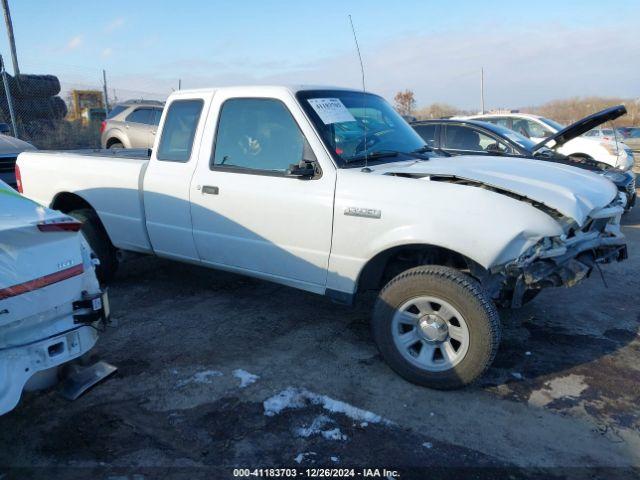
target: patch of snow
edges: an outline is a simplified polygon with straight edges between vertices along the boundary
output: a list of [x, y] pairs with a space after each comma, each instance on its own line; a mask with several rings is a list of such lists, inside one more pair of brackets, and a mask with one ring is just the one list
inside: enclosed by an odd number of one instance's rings
[[422, 446], [428, 449], [431, 449], [433, 446], [434, 445], [430, 442], [426, 442], [422, 444]]
[[361, 421], [360, 426], [364, 428], [365, 427], [366, 427], [370, 424], [367, 422], [362, 422]]
[[288, 387], [288, 388], [269, 398], [262, 403], [267, 416], [274, 416], [286, 409], [301, 409], [308, 405], [314, 405], [321, 406], [326, 410], [333, 413], [341, 413], [356, 421], [371, 423], [380, 423], [390, 425], [394, 423], [372, 412], [358, 408], [349, 404], [324, 395], [317, 394], [308, 390], [301, 388]]
[[188, 378], [180, 381], [175, 385], [179, 388], [193, 383], [204, 384], [209, 384], [213, 383], [213, 378], [223, 376], [222, 372], [215, 370], [206, 370], [198, 372]]
[[333, 456], [330, 457], [330, 458], [332, 462], [337, 463], [340, 461], [339, 457]]
[[[293, 459], [299, 464], [303, 463], [302, 462], [306, 457], [313, 456], [317, 455], [316, 452], [307, 452], [303, 453], [300, 453]], [[315, 460], [312, 460], [312, 463], [315, 463]]]
[[316, 435], [320, 435], [327, 440], [346, 440], [347, 436], [343, 434], [338, 427], [330, 428], [326, 428], [334, 425], [336, 423], [331, 419], [324, 415], [320, 415], [314, 419], [309, 427], [301, 427], [296, 430], [296, 435], [303, 438], [308, 438]]
[[527, 356], [531, 356], [532, 354], [532, 352], [528, 351], [526, 351], [525, 354]]
[[570, 374], [568, 376], [556, 378], [545, 383], [543, 388], [532, 392], [528, 400], [528, 404], [534, 406], [543, 407], [557, 399], [564, 398], [578, 398], [589, 386], [584, 382], [585, 377], [581, 375]]
[[511, 375], [515, 378], [519, 380], [522, 380], [524, 378], [522, 374], [517, 372], [512, 372]]
[[337, 427], [333, 429], [320, 432], [323, 437], [324, 438], [328, 440], [335, 440], [333, 441], [343, 440], [341, 441], [347, 440], [348, 437], [344, 434], [341, 431], [338, 427]]
[[244, 388], [256, 382], [260, 377], [257, 375], [252, 374], [244, 370], [240, 369], [237, 369], [232, 372], [233, 376], [240, 380], [240, 388]]
[[433, 417], [435, 415], [434, 412], [430, 412], [429, 416], [430, 414], [430, 417]]

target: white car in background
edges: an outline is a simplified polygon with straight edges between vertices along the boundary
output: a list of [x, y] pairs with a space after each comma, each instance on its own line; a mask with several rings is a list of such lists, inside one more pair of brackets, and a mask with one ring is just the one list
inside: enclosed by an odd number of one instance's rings
[[94, 271], [94, 261], [89, 247], [79, 230], [81, 224], [65, 214], [45, 208], [17, 193], [0, 180], [0, 304], [0, 415], [7, 413], [17, 405], [23, 391], [49, 386], [57, 380], [60, 366], [81, 356], [93, 348], [98, 338], [98, 327], [107, 320], [109, 315], [106, 294], [102, 292]]
[[616, 141], [624, 143], [624, 136], [620, 133], [611, 128], [594, 128], [584, 134], [584, 137], [595, 139], [603, 140]]
[[[630, 170], [634, 164], [634, 156], [632, 150], [623, 143], [617, 142], [613, 139], [597, 138], [590, 138], [583, 136], [572, 139], [555, 150], [563, 155], [593, 160], [624, 171]], [[507, 113], [503, 114], [491, 114], [477, 115], [459, 118], [479, 120], [502, 126], [517, 132], [537, 143], [541, 142], [565, 128], [565, 126], [547, 118], [532, 114], [518, 113]], [[610, 120], [618, 117], [613, 115]], [[617, 116], [623, 115], [626, 111]]]

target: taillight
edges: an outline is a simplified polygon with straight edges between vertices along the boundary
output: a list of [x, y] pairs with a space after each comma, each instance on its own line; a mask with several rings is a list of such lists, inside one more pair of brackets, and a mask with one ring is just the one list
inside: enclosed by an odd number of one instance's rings
[[103, 133], [105, 131], [106, 127], [106, 121], [102, 121], [100, 125], [100, 133]]
[[37, 228], [42, 232], [76, 232], [80, 230], [82, 223], [74, 221], [52, 221], [50, 222], [42, 222], [37, 224]]
[[19, 193], [23, 193], [23, 188], [20, 170], [18, 165], [16, 162], [15, 169], [15, 173], [17, 188]]

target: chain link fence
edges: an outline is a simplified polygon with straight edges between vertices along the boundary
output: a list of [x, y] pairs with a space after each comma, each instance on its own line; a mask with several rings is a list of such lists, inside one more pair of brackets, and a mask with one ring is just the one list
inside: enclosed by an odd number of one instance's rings
[[[13, 76], [5, 72], [2, 76], [0, 90], [0, 122], [7, 124], [11, 128], [9, 133], [20, 139], [28, 142], [40, 149], [76, 149], [100, 147], [100, 126], [106, 115], [103, 85], [97, 84], [82, 84], [61, 82], [59, 77], [52, 75], [21, 74]], [[163, 94], [114, 88], [110, 88], [107, 92], [110, 108], [121, 101], [132, 99], [165, 99], [168, 94]]]

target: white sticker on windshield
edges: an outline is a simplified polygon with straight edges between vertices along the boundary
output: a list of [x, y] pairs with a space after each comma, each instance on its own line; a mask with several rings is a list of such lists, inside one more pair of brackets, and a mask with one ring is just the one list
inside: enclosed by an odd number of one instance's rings
[[339, 98], [315, 98], [307, 100], [312, 107], [319, 116], [323, 123], [329, 125], [329, 124], [356, 121], [353, 116], [341, 101]]

